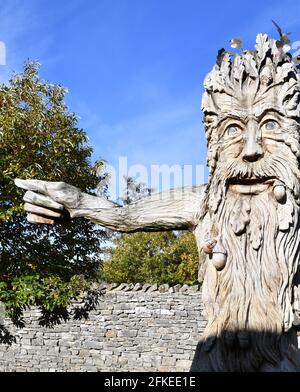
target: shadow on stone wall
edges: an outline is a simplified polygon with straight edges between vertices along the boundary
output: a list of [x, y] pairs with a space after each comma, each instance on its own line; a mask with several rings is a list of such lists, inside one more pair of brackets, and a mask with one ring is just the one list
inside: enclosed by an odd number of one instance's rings
[[[40, 312], [40, 316], [38, 322], [42, 327], [52, 328], [56, 325], [72, 320], [80, 320], [84, 319], [87, 320], [90, 312], [96, 309], [105, 292], [102, 287], [88, 291], [79, 296], [79, 300], [74, 301], [72, 305], [68, 307], [60, 306], [51, 311], [41, 306], [35, 306]], [[23, 305], [23, 307], [17, 308], [12, 311], [10, 315], [10, 322], [16, 327], [20, 329], [25, 327], [26, 323], [24, 319], [24, 312], [31, 308]], [[4, 325], [5, 311], [5, 306], [1, 303], [0, 316], [0, 343], [10, 344], [8, 343], [13, 341], [13, 337]]]
[[54, 311], [50, 311], [44, 308], [40, 308], [41, 312], [41, 315], [39, 319], [39, 325], [49, 328], [53, 328], [54, 326], [70, 320], [88, 320], [90, 312], [96, 309], [101, 299], [104, 295], [105, 291], [103, 288], [97, 288], [99, 289], [90, 290], [82, 295], [81, 299], [82, 303], [79, 305], [74, 305], [68, 308], [66, 307], [59, 307]]
[[15, 336], [12, 335], [9, 331], [4, 325], [0, 324], [0, 344], [2, 344], [11, 345], [11, 344], [16, 342], [16, 340]]

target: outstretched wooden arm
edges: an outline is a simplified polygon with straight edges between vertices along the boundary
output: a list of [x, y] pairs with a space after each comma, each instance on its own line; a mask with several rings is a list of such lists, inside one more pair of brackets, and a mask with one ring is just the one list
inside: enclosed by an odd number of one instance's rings
[[71, 218], [83, 217], [108, 228], [122, 232], [151, 231], [182, 230], [192, 229], [198, 222], [197, 216], [201, 206], [206, 185], [180, 188], [162, 192], [143, 199], [126, 206], [121, 206], [106, 199], [90, 195], [82, 192], [77, 188], [61, 182], [50, 182], [35, 180], [21, 180], [17, 179], [14, 183], [27, 191], [24, 197], [25, 209], [28, 213], [28, 221], [32, 223], [45, 223], [52, 224], [60, 221], [63, 215], [63, 211], [67, 210]]

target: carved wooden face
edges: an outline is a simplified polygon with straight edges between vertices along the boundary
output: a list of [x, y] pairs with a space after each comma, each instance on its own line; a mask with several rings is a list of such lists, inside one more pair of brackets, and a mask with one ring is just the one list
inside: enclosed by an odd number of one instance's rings
[[233, 55], [227, 52], [223, 53], [211, 71], [206, 77], [204, 83], [205, 91], [202, 101], [202, 108], [204, 115], [204, 121], [208, 145], [208, 165], [210, 170], [208, 203], [211, 211], [216, 212], [222, 200], [228, 196], [253, 195], [263, 194], [266, 190], [272, 191], [278, 202], [281, 194], [290, 195], [300, 206], [300, 172], [299, 168], [300, 146], [300, 72], [293, 62], [291, 55], [280, 50], [276, 44], [276, 40], [270, 38], [264, 34], [258, 34], [254, 51], [245, 51], [241, 54]]
[[[261, 116], [256, 116], [250, 113], [243, 118], [234, 117], [228, 117], [223, 122], [221, 126], [222, 138], [222, 153], [223, 157], [228, 159], [239, 158], [246, 162], [252, 163], [257, 161], [263, 157], [265, 152], [271, 150], [269, 140], [273, 141], [273, 136], [280, 133], [282, 126], [282, 118], [275, 113], [269, 112]], [[271, 139], [269, 137], [271, 134]]]
[[259, 107], [254, 106], [247, 109], [234, 110], [233, 114], [229, 113], [222, 117], [217, 130], [218, 135], [216, 140], [218, 160], [216, 164], [218, 168], [218, 175], [222, 177], [230, 187], [232, 191], [243, 194], [257, 194], [269, 188], [277, 180], [281, 181], [291, 188], [294, 186], [290, 177], [283, 166], [288, 165], [294, 172], [298, 166], [297, 154], [299, 150], [298, 140], [299, 136], [299, 124], [293, 119], [285, 117], [283, 114], [271, 109], [261, 111]]
[[[208, 163], [210, 174], [203, 213], [206, 219], [203, 250], [209, 254], [205, 264], [206, 272], [203, 288], [204, 298], [207, 302], [209, 323], [205, 335], [215, 341], [205, 348], [213, 367], [220, 371], [218, 363], [235, 365], [237, 370], [243, 362], [254, 368], [258, 357], [272, 364], [278, 345], [278, 336], [291, 328], [293, 321], [292, 294], [292, 283], [299, 264], [300, 222], [300, 172], [299, 168], [300, 146], [300, 71], [295, 68], [290, 56], [279, 50], [275, 40], [259, 33], [256, 40], [255, 51], [243, 51], [243, 54], [233, 56], [224, 52], [204, 81], [205, 91], [202, 101], [202, 107], [208, 146]], [[241, 357], [236, 354], [240, 348]]]

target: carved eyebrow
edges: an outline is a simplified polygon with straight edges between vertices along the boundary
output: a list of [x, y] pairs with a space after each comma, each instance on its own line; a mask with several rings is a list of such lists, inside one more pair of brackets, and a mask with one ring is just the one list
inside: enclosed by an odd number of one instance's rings
[[[240, 111], [234, 111], [231, 113], [227, 113], [226, 115], [220, 116], [217, 122], [216, 127], [220, 126], [223, 122], [232, 120], [233, 121], [238, 121], [244, 123], [246, 123], [249, 118], [252, 116], [248, 114], [246, 110], [244, 112]], [[271, 114], [276, 115], [282, 117], [284, 117], [284, 115], [280, 110], [279, 108], [272, 106], [273, 107], [268, 107], [264, 109], [253, 113], [253, 116], [260, 122], [267, 114]]]
[[268, 108], [264, 109], [261, 113], [255, 113], [255, 117], [257, 118], [259, 122], [268, 114], [282, 117], [284, 116], [282, 112], [278, 109], [273, 107], [272, 108]]
[[228, 121], [232, 121], [245, 122], [245, 116], [241, 117], [243, 116], [235, 114], [229, 114], [231, 115], [227, 115], [219, 119], [218, 123], [217, 121], [217, 126], [220, 126], [223, 122]]

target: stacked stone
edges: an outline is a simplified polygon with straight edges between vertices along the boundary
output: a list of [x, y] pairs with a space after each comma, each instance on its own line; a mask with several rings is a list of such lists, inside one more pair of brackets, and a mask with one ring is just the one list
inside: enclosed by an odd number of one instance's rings
[[[202, 313], [201, 296], [199, 286], [175, 285], [128, 284], [124, 283], [119, 285], [115, 284], [101, 284], [99, 288], [103, 294], [95, 310], [91, 311], [87, 320], [69, 320], [52, 328], [43, 327], [39, 324], [40, 312], [35, 307], [25, 313], [25, 328], [19, 329], [12, 325], [9, 320], [5, 320], [5, 325], [16, 339], [11, 345], [0, 343], [0, 371], [74, 371], [78, 372], [97, 371], [188, 371], [190, 366], [199, 337], [205, 326], [206, 322]], [[80, 306], [80, 302], [73, 305]]]

